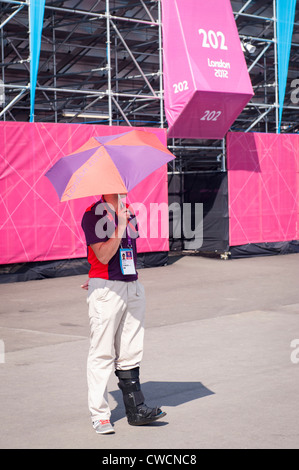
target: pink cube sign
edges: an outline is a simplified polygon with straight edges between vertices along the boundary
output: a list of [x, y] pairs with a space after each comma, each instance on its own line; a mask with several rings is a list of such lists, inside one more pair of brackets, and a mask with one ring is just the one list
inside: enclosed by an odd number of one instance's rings
[[235, 120], [253, 96], [253, 91], [231, 5], [230, 0], [162, 0], [162, 16], [164, 66], [163, 64], [165, 112], [169, 127], [168, 137], [214, 139], [223, 138]]

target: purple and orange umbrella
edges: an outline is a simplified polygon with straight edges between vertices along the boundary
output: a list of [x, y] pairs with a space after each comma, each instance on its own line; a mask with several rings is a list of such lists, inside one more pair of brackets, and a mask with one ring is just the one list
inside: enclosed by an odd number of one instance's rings
[[53, 185], [61, 201], [65, 201], [90, 196], [105, 194], [126, 194], [154, 171], [175, 158], [173, 154], [163, 145], [154, 133], [134, 130], [122, 134], [90, 138], [83, 146], [73, 153], [58, 160], [45, 175]]

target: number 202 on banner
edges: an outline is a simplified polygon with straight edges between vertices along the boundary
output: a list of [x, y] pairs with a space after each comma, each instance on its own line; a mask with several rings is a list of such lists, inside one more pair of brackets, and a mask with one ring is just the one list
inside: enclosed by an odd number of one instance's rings
[[206, 110], [204, 113], [204, 114], [201, 119], [202, 120], [213, 121], [217, 121], [220, 116], [221, 116], [222, 112], [220, 111], [214, 111]]
[[173, 84], [174, 92], [175, 94], [181, 92], [182, 92], [189, 89], [188, 87], [188, 83], [185, 79], [184, 81]]
[[214, 49], [228, 50], [224, 33], [220, 31], [216, 32], [212, 30], [209, 30], [208, 32], [204, 29], [199, 29], [198, 31], [199, 35], [203, 35], [202, 47], [206, 48], [210, 48], [211, 47]]

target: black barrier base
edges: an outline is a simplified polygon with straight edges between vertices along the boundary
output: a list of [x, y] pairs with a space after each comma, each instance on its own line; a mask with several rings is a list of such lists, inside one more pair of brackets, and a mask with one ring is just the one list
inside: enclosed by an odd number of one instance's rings
[[249, 244], [238, 246], [234, 246], [229, 248], [230, 258], [234, 259], [247, 257], [268, 256], [290, 254], [299, 253], [299, 240], [292, 240], [294, 241], [282, 242], [272, 242], [256, 244]]
[[[90, 266], [86, 258], [75, 258], [77, 259], [58, 260], [39, 262], [33, 262], [2, 265], [0, 265], [0, 283], [23, 282], [31, 280], [37, 280], [51, 278], [88, 274]], [[138, 269], [163, 266], [168, 263], [168, 252], [150, 252], [148, 253], [138, 253], [137, 264]]]

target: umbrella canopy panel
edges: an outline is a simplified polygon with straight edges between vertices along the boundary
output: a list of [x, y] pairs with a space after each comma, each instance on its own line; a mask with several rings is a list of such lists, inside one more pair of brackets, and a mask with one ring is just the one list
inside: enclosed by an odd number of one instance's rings
[[61, 201], [65, 201], [94, 195], [115, 193], [126, 194], [154, 171], [175, 158], [173, 154], [161, 143], [157, 136], [150, 132], [135, 130], [118, 135], [97, 137], [93, 137], [72, 154], [61, 158], [54, 165], [46, 174], [47, 178], [51, 181]]

